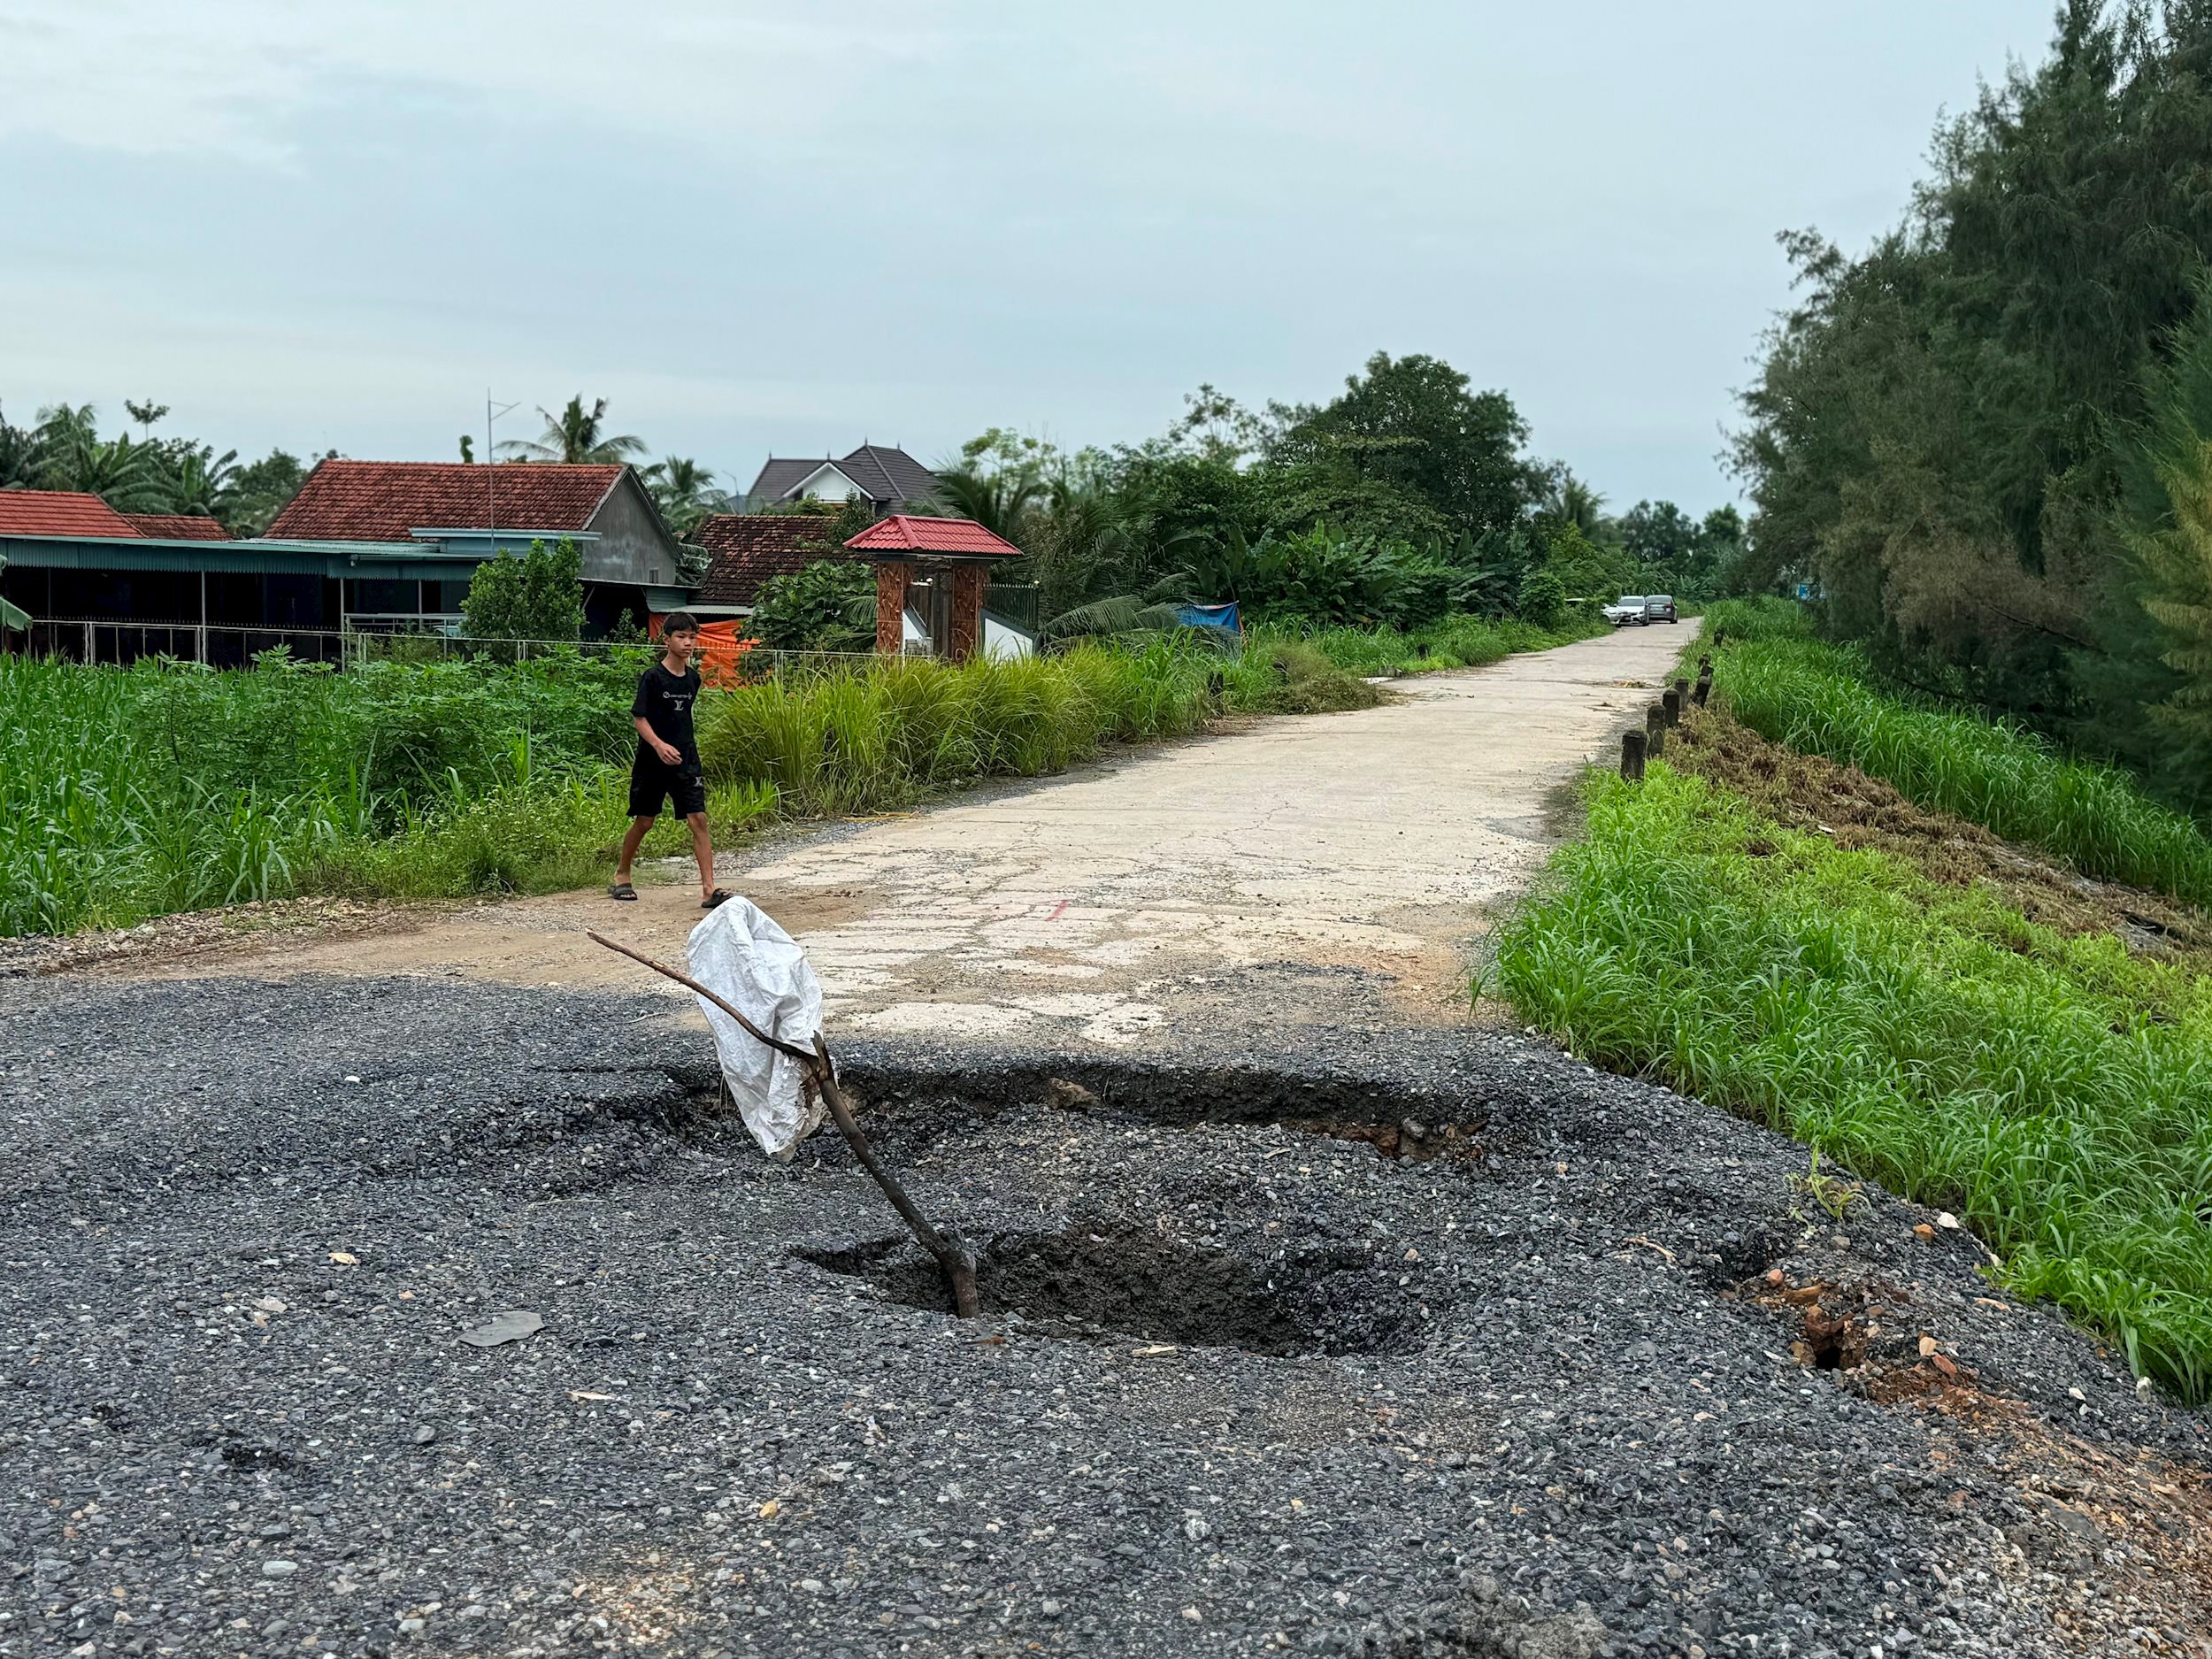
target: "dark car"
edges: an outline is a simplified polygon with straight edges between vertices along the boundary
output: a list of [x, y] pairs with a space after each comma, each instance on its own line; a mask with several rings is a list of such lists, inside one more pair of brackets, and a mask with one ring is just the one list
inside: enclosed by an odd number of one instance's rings
[[1678, 620], [1675, 603], [1670, 595], [1647, 595], [1643, 597], [1643, 620], [1646, 625], [1663, 620], [1670, 624], [1676, 624]]

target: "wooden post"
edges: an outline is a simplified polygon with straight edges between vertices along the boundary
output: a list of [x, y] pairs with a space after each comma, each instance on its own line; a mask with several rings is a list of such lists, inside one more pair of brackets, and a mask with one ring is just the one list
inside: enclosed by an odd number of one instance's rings
[[877, 610], [876, 649], [879, 654], [899, 655], [903, 648], [903, 618], [912, 565], [908, 561], [887, 559], [877, 562]]
[[1662, 699], [1663, 718], [1666, 726], [1671, 727], [1678, 725], [1683, 697], [1682, 691], [1670, 687], [1664, 693]]
[[1686, 678], [1678, 678], [1673, 682], [1672, 688], [1677, 694], [1678, 702], [1682, 706], [1686, 706], [1691, 686], [1689, 680]]
[[1646, 735], [1643, 732], [1632, 729], [1623, 734], [1620, 774], [1624, 780], [1633, 783], [1640, 782], [1644, 779], [1646, 757]]
[[1647, 758], [1657, 758], [1663, 752], [1666, 724], [1662, 706], [1655, 702], [1647, 708], [1646, 719], [1645, 749]]
[[1711, 672], [1709, 666], [1701, 672], [1692, 691], [1692, 701], [1696, 707], [1702, 708], [1706, 706], [1713, 683]]

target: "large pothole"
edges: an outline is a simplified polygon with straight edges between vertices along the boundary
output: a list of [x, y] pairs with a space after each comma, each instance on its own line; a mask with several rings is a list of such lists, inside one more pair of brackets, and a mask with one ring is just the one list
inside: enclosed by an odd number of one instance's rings
[[[1227, 1249], [1196, 1247], [1138, 1233], [1108, 1234], [1079, 1227], [1055, 1234], [1001, 1234], [979, 1249], [978, 1279], [984, 1315], [1047, 1335], [1081, 1340], [1129, 1339], [1181, 1346], [1236, 1349], [1269, 1356], [1384, 1352], [1417, 1341], [1426, 1315], [1417, 1283], [1399, 1284], [1405, 1273], [1382, 1271], [1356, 1247], [1248, 1261]], [[817, 1266], [868, 1281], [888, 1301], [945, 1313], [950, 1310], [938, 1266], [903, 1240], [894, 1238], [839, 1249], [794, 1252]]]

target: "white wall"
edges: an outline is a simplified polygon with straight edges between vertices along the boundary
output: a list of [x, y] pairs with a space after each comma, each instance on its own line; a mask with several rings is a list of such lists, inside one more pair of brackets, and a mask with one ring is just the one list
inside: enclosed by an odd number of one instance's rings
[[1034, 655], [1034, 644], [1026, 632], [1003, 625], [987, 614], [984, 618], [985, 641], [984, 653], [989, 658], [1016, 658]]
[[800, 485], [796, 493], [801, 497], [809, 495], [824, 502], [846, 502], [860, 493], [851, 480], [833, 465], [825, 465]]

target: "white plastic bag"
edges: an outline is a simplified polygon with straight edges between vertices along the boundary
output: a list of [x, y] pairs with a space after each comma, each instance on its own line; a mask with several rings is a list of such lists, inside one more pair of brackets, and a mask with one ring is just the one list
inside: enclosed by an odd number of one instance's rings
[[[733, 895], [698, 923], [688, 937], [687, 955], [690, 975], [741, 1010], [762, 1031], [810, 1052], [821, 1023], [822, 989], [802, 949], [781, 927], [747, 899]], [[787, 1157], [800, 1141], [819, 1126], [825, 1109], [818, 1098], [809, 1103], [799, 1062], [761, 1043], [720, 1010], [702, 997], [724, 1079], [745, 1123], [765, 1153]]]

